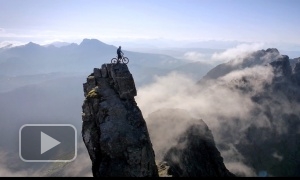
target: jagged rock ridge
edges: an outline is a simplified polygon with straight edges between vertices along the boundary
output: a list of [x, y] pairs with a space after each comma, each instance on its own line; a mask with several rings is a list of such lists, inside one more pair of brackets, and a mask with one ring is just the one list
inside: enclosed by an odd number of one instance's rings
[[220, 153], [216, 147], [212, 133], [206, 124], [202, 119], [193, 119], [186, 110], [180, 109], [161, 109], [150, 114], [147, 120], [151, 139], [152, 139], [155, 151], [160, 162], [160, 167], [167, 168], [167, 175], [174, 177], [235, 177], [235, 175], [226, 168]]
[[155, 162], [155, 156], [149, 136], [146, 124], [141, 112], [133, 98], [137, 94], [133, 78], [126, 64], [103, 64], [101, 69], [95, 68], [93, 73], [87, 78], [87, 82], [83, 84], [84, 90], [84, 94], [86, 98], [82, 106], [83, 111], [82, 118], [83, 122], [82, 127], [82, 137], [92, 161], [92, 171], [94, 177], [158, 177], [158, 171]]

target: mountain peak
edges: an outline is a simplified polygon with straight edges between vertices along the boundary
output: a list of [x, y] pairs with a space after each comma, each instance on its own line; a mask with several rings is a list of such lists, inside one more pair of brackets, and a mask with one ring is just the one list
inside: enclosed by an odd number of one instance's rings
[[28, 42], [30, 43], [26, 44], [26, 46], [40, 46], [40, 45], [32, 42]]
[[38, 48], [43, 47], [38, 44], [31, 42], [28, 43], [23, 46], [25, 47], [34, 48]]
[[83, 40], [80, 44], [80, 46], [89, 45], [106, 45], [106, 44], [102, 42], [97, 39], [88, 39], [87, 38], [83, 39]]
[[112, 45], [109, 45], [102, 42], [97, 39], [83, 39], [83, 41], [79, 44], [79, 48], [83, 49], [90, 52], [93, 51], [94, 51], [98, 53], [113, 53], [116, 49], [117, 48]]
[[269, 48], [264, 52], [269, 53], [273, 53], [280, 54], [277, 48]]

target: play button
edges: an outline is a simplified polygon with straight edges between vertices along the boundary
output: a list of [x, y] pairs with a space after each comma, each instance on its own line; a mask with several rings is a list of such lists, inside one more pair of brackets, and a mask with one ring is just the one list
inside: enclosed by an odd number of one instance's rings
[[68, 162], [72, 161], [76, 158], [77, 154], [77, 133], [76, 129], [73, 125], [65, 124], [26, 124], [21, 127], [19, 131], [19, 155], [22, 160], [26, 162]]
[[42, 154], [51, 149], [60, 144], [60, 142], [53, 138], [42, 132], [41, 133], [41, 154]]

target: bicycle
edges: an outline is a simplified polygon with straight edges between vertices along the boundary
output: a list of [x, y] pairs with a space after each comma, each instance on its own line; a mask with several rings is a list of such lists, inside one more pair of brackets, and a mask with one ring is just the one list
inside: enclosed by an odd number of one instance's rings
[[116, 58], [111, 59], [111, 63], [114, 64], [121, 63], [119, 62], [126, 64], [130, 63], [129, 62], [129, 59], [126, 57], [122, 56], [121, 60], [118, 59], [118, 55]]

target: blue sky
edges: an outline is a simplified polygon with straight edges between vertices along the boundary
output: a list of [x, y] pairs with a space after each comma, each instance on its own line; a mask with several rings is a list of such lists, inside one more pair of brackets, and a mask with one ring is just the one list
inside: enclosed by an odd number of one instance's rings
[[155, 39], [180, 40], [198, 41], [209, 40], [226, 41], [230, 40], [252, 42], [280, 42], [300, 44], [300, 0], [0, 0], [0, 42], [7, 41], [30, 42], [30, 41], [42, 44], [54, 41], [79, 42], [84, 38], [96, 38], [103, 41], [124, 40]]

